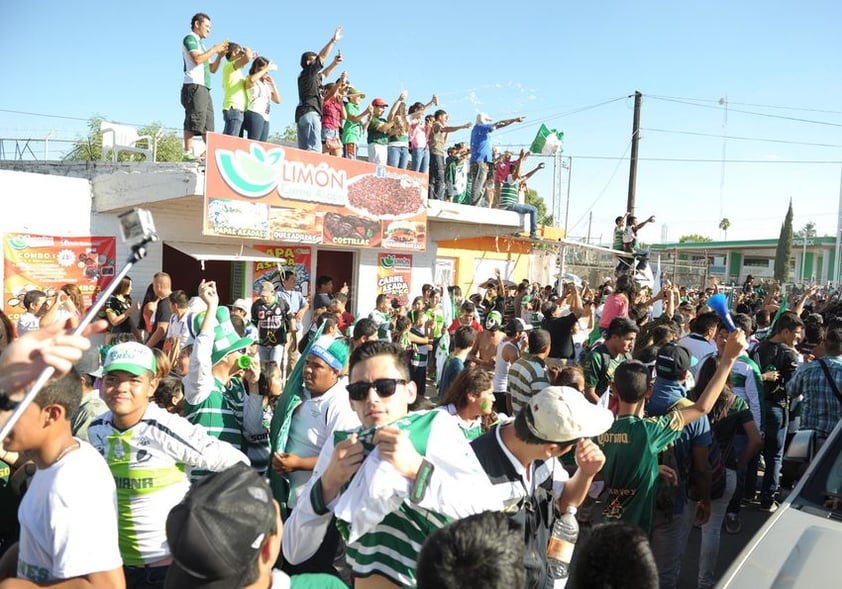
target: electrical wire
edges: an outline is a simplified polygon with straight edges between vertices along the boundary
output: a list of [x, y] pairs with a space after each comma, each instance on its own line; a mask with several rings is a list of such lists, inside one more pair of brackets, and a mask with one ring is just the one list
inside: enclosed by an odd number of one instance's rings
[[627, 99], [629, 96], [622, 96], [602, 101], [597, 103], [575, 108], [574, 109], [542, 117], [540, 121], [533, 123], [522, 124], [517, 127], [513, 127], [505, 128], [495, 132], [497, 137], [511, 133], [533, 128], [537, 129], [542, 124], [598, 108], [610, 104]]
[[726, 135], [688, 131], [684, 130], [675, 130], [652, 128], [641, 128], [642, 131], [646, 131], [662, 133], [694, 136], [709, 137], [718, 139], [751, 141], [808, 146], [835, 148], [842, 148], [842, 144], [832, 144], [808, 142], [797, 141], [769, 138], [764, 138]]
[[586, 209], [582, 216], [571, 226], [570, 225], [568, 231], [574, 231], [584, 219], [592, 210], [607, 191], [619, 169], [631, 147], [632, 143], [631, 138], [627, 144], [623, 153], [618, 159], [617, 163], [608, 180], [603, 188], [597, 196]]
[[[827, 121], [823, 121], [765, 113], [740, 109], [731, 108], [729, 103], [728, 113], [738, 113], [769, 118], [827, 126], [838, 127], [842, 127], [842, 123], [835, 123]], [[710, 105], [698, 103], [690, 101], [661, 97], [650, 95], [645, 95], [651, 99], [709, 109], [721, 110], [723, 107], [719, 105]]]
[[[807, 112], [814, 112], [826, 114], [837, 114], [842, 115], [842, 111], [804, 107], [784, 106], [742, 102], [727, 100], [728, 105], [748, 106], [751, 107]], [[708, 102], [723, 106], [720, 102], [721, 99], [708, 99], [681, 97], [651, 95], [645, 95], [651, 98], [689, 101], [698, 102]]]

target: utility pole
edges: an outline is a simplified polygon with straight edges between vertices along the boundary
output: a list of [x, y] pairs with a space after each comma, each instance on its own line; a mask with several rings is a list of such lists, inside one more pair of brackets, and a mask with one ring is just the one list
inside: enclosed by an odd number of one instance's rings
[[591, 238], [592, 220], [593, 212], [592, 211], [589, 213], [588, 226], [586, 242], [589, 246], [591, 242]]
[[629, 182], [627, 202], [627, 212], [634, 214], [635, 206], [636, 178], [638, 158], [638, 145], [640, 130], [640, 115], [642, 98], [642, 94], [637, 90], [634, 95], [633, 133], [632, 137]]

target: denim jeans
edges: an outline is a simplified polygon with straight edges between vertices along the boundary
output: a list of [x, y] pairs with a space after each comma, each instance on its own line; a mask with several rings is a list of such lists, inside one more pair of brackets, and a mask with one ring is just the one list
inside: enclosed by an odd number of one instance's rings
[[737, 471], [730, 469], [726, 469], [726, 482], [724, 492], [721, 498], [711, 500], [710, 519], [701, 528], [701, 540], [699, 558], [698, 589], [710, 589], [716, 582], [716, 568], [720, 545], [721, 530], [729, 502], [737, 485]]
[[393, 146], [389, 145], [387, 153], [387, 165], [398, 168], [405, 169], [408, 167], [409, 155], [408, 147], [404, 146]]
[[537, 233], [537, 208], [532, 205], [516, 203], [507, 208], [510, 210], [520, 214], [529, 215], [530, 223], [530, 236], [535, 237]]
[[124, 566], [124, 572], [126, 580], [126, 589], [163, 589], [165, 585], [165, 580], [169, 566], [160, 566], [156, 567], [142, 566]]
[[761, 505], [768, 505], [773, 502], [778, 491], [787, 429], [787, 413], [784, 407], [774, 404], [768, 404], [766, 408], [764, 428], [765, 438], [762, 450], [765, 462], [765, 469], [761, 489]]
[[263, 141], [264, 143], [268, 138], [269, 126], [269, 122], [264, 119], [261, 115], [252, 111], [246, 111], [243, 124], [244, 136], [247, 136], [251, 140]]
[[244, 112], [233, 107], [223, 112], [224, 126], [223, 134], [233, 136], [240, 136], [244, 120]]
[[322, 152], [321, 137], [321, 118], [319, 114], [313, 111], [310, 111], [301, 116], [297, 122], [297, 138], [298, 148], [303, 150], [314, 151], [320, 153]]
[[285, 351], [285, 345], [283, 344], [272, 346], [258, 346], [258, 352], [261, 364], [264, 364], [269, 361], [276, 362], [282, 373], [284, 369]]
[[471, 203], [475, 206], [487, 206], [486, 195], [486, 184], [489, 173], [489, 164], [485, 162], [475, 162], [470, 164], [470, 173], [473, 180], [471, 191]]
[[411, 170], [422, 173], [427, 173], [429, 168], [430, 154], [428, 148], [424, 147], [425, 148], [414, 148], [410, 150], [411, 156]]
[[686, 501], [684, 511], [679, 514], [674, 514], [670, 520], [661, 510], [656, 510], [650, 544], [658, 570], [659, 578], [659, 585], [661, 589], [676, 589], [680, 573], [683, 556], [686, 550], [687, 541], [695, 516], [695, 502]]
[[445, 191], [445, 161], [443, 155], [431, 154], [429, 171], [430, 181], [430, 198], [437, 200], [443, 199]]
[[[756, 474], [758, 463], [758, 455], [756, 455], [748, 462], [746, 470], [736, 470], [737, 482], [736, 487], [727, 508], [727, 513], [732, 514], [738, 514], [741, 509], [741, 500], [747, 496], [753, 496], [756, 486]], [[744, 434], [736, 434], [734, 438], [733, 449], [738, 460], [745, 451], [748, 444], [748, 437]]]

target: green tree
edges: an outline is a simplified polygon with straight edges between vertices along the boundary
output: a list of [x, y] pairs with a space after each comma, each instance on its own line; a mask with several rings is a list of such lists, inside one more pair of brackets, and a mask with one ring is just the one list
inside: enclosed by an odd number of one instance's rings
[[297, 127], [294, 123], [288, 125], [283, 132], [275, 132], [268, 136], [267, 142], [282, 145], [297, 146]]
[[538, 211], [537, 218], [539, 224], [548, 225], [552, 225], [553, 221], [553, 216], [547, 212], [547, 207], [543, 198], [534, 189], [528, 188], [525, 197], [525, 203], [535, 206]]
[[723, 231], [724, 235], [724, 238], [727, 242], [727, 234], [729, 227], [730, 229], [731, 224], [730, 220], [726, 217], [720, 221], [719, 225], [719, 229]]
[[792, 200], [790, 199], [789, 206], [783, 223], [781, 227], [774, 263], [774, 277], [778, 282], [782, 284], [789, 281], [790, 273], [790, 260], [793, 244], [793, 215]]
[[802, 238], [811, 238], [816, 237], [817, 233], [816, 228], [816, 223], [812, 221], [809, 221], [800, 229], [795, 233], [795, 237]]
[[679, 243], [698, 243], [711, 242], [714, 240], [712, 238], [698, 234], [689, 234], [679, 237]]
[[[64, 158], [65, 161], [97, 161], [101, 159], [102, 151], [102, 133], [99, 127], [106, 117], [96, 114], [87, 122], [88, 134], [76, 140], [72, 149]], [[160, 122], [154, 122], [149, 125], [139, 128], [138, 135], [143, 136], [157, 137], [156, 152], [156, 162], [177, 162], [182, 161], [182, 139], [173, 131], [166, 132]], [[118, 155], [118, 161], [122, 162], [133, 161], [144, 161], [144, 156], [121, 151]], [[142, 148], [151, 147], [147, 139], [139, 143]]]

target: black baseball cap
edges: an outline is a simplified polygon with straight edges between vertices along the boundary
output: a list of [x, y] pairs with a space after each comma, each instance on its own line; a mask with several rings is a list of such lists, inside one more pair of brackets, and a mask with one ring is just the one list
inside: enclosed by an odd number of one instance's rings
[[691, 366], [691, 359], [688, 350], [682, 346], [674, 343], [668, 343], [661, 347], [658, 353], [656, 361], [656, 369], [657, 375], [663, 378], [671, 380], [678, 380]]
[[267, 535], [275, 532], [277, 513], [270, 486], [249, 466], [240, 462], [224, 471], [211, 474], [193, 485], [183, 500], [170, 511], [166, 523], [166, 534], [173, 560], [167, 575], [165, 587], [169, 589], [227, 589], [242, 586]]

